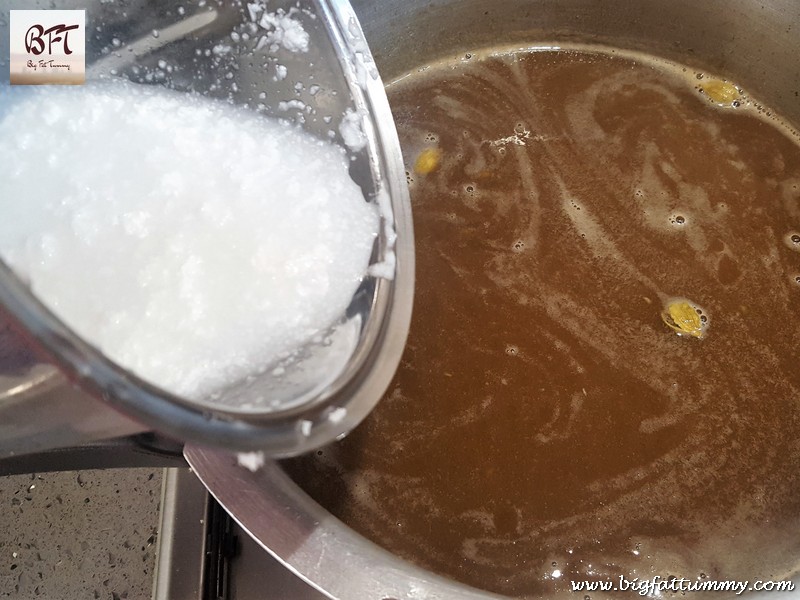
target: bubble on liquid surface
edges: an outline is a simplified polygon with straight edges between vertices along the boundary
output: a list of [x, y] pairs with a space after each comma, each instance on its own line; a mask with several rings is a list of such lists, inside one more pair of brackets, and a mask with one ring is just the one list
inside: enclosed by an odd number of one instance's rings
[[684, 227], [687, 223], [687, 217], [683, 214], [674, 214], [669, 217], [669, 223], [675, 227], [680, 228]]
[[784, 243], [788, 248], [797, 252], [800, 252], [800, 232], [793, 231], [788, 233], [784, 237]]

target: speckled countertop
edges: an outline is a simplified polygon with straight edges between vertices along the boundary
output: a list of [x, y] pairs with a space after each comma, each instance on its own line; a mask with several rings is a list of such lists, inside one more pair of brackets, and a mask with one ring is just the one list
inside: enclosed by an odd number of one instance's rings
[[20, 475], [0, 478], [0, 598], [54, 600], [108, 599], [150, 599], [153, 579], [162, 477], [161, 469], [116, 469], [106, 470]]

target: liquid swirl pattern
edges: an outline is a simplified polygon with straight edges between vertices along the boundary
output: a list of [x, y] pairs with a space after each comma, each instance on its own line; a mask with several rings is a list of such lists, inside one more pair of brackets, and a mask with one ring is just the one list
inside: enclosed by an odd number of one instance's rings
[[[417, 239], [418, 280], [414, 319], [404, 361], [385, 399], [363, 425], [344, 440], [313, 457], [287, 463], [287, 469], [314, 497], [348, 524], [403, 558], [477, 587], [520, 597], [572, 597], [569, 580], [670, 576], [721, 579], [779, 579], [797, 570], [800, 548], [800, 236], [800, 149], [795, 138], [748, 107], [719, 108], [701, 93], [702, 82], [680, 67], [607, 52], [563, 51], [476, 56], [432, 66], [391, 85], [389, 92], [408, 164]], [[702, 340], [676, 334], [660, 317], [665, 305], [677, 297], [701, 305], [709, 323]], [[414, 172], [414, 158], [429, 149], [423, 174]]]

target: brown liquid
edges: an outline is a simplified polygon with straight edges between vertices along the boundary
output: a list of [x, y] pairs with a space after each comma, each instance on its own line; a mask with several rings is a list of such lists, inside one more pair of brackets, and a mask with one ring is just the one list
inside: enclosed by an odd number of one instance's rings
[[[414, 318], [404, 360], [386, 397], [365, 423], [344, 440], [313, 457], [287, 463], [287, 469], [310, 494], [350, 526], [402, 557], [473, 586], [511, 595], [573, 596], [569, 581], [651, 576], [722, 579], [782, 579], [797, 568], [800, 551], [800, 247], [790, 237], [800, 229], [800, 150], [795, 139], [751, 110], [714, 107], [679, 70], [609, 54], [566, 51], [495, 56], [440, 65], [396, 83], [388, 89], [409, 169], [422, 149], [439, 147], [442, 164], [429, 175], [410, 174], [417, 249], [417, 289]], [[664, 302], [681, 296], [701, 305], [711, 320], [705, 338], [679, 337], [661, 321]]]

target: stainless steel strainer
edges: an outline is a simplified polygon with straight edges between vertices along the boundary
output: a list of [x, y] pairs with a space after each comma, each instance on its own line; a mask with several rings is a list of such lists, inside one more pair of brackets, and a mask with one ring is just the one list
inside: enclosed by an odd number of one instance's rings
[[[380, 206], [382, 223], [371, 261], [377, 267], [363, 281], [342, 318], [331, 328], [299, 350], [278, 376], [269, 368], [198, 402], [177, 397], [144, 381], [114, 363], [59, 321], [6, 265], [0, 262], [0, 306], [14, 329], [26, 339], [26, 348], [16, 338], [13, 351], [0, 352], [0, 457], [75, 443], [150, 428], [177, 438], [239, 450], [259, 450], [276, 457], [304, 452], [340, 437], [359, 423], [379, 400], [397, 367], [408, 330], [413, 292], [413, 240], [409, 201], [399, 144], [383, 86], [354, 13], [346, 0], [320, 0], [241, 2], [128, 0], [83, 2], [64, 0], [25, 8], [87, 9], [87, 79], [109, 75], [223, 99], [265, 115], [289, 120], [321, 139], [330, 139], [348, 149], [351, 176], [368, 200]], [[297, 52], [281, 42], [282, 30], [263, 18], [265, 14], [292, 15], [309, 35], [308, 51]], [[0, 40], [7, 38], [9, 6], [0, 1]], [[8, 54], [0, 65], [0, 94], [8, 81]], [[355, 127], [366, 143], [347, 146], [347, 134]]]

